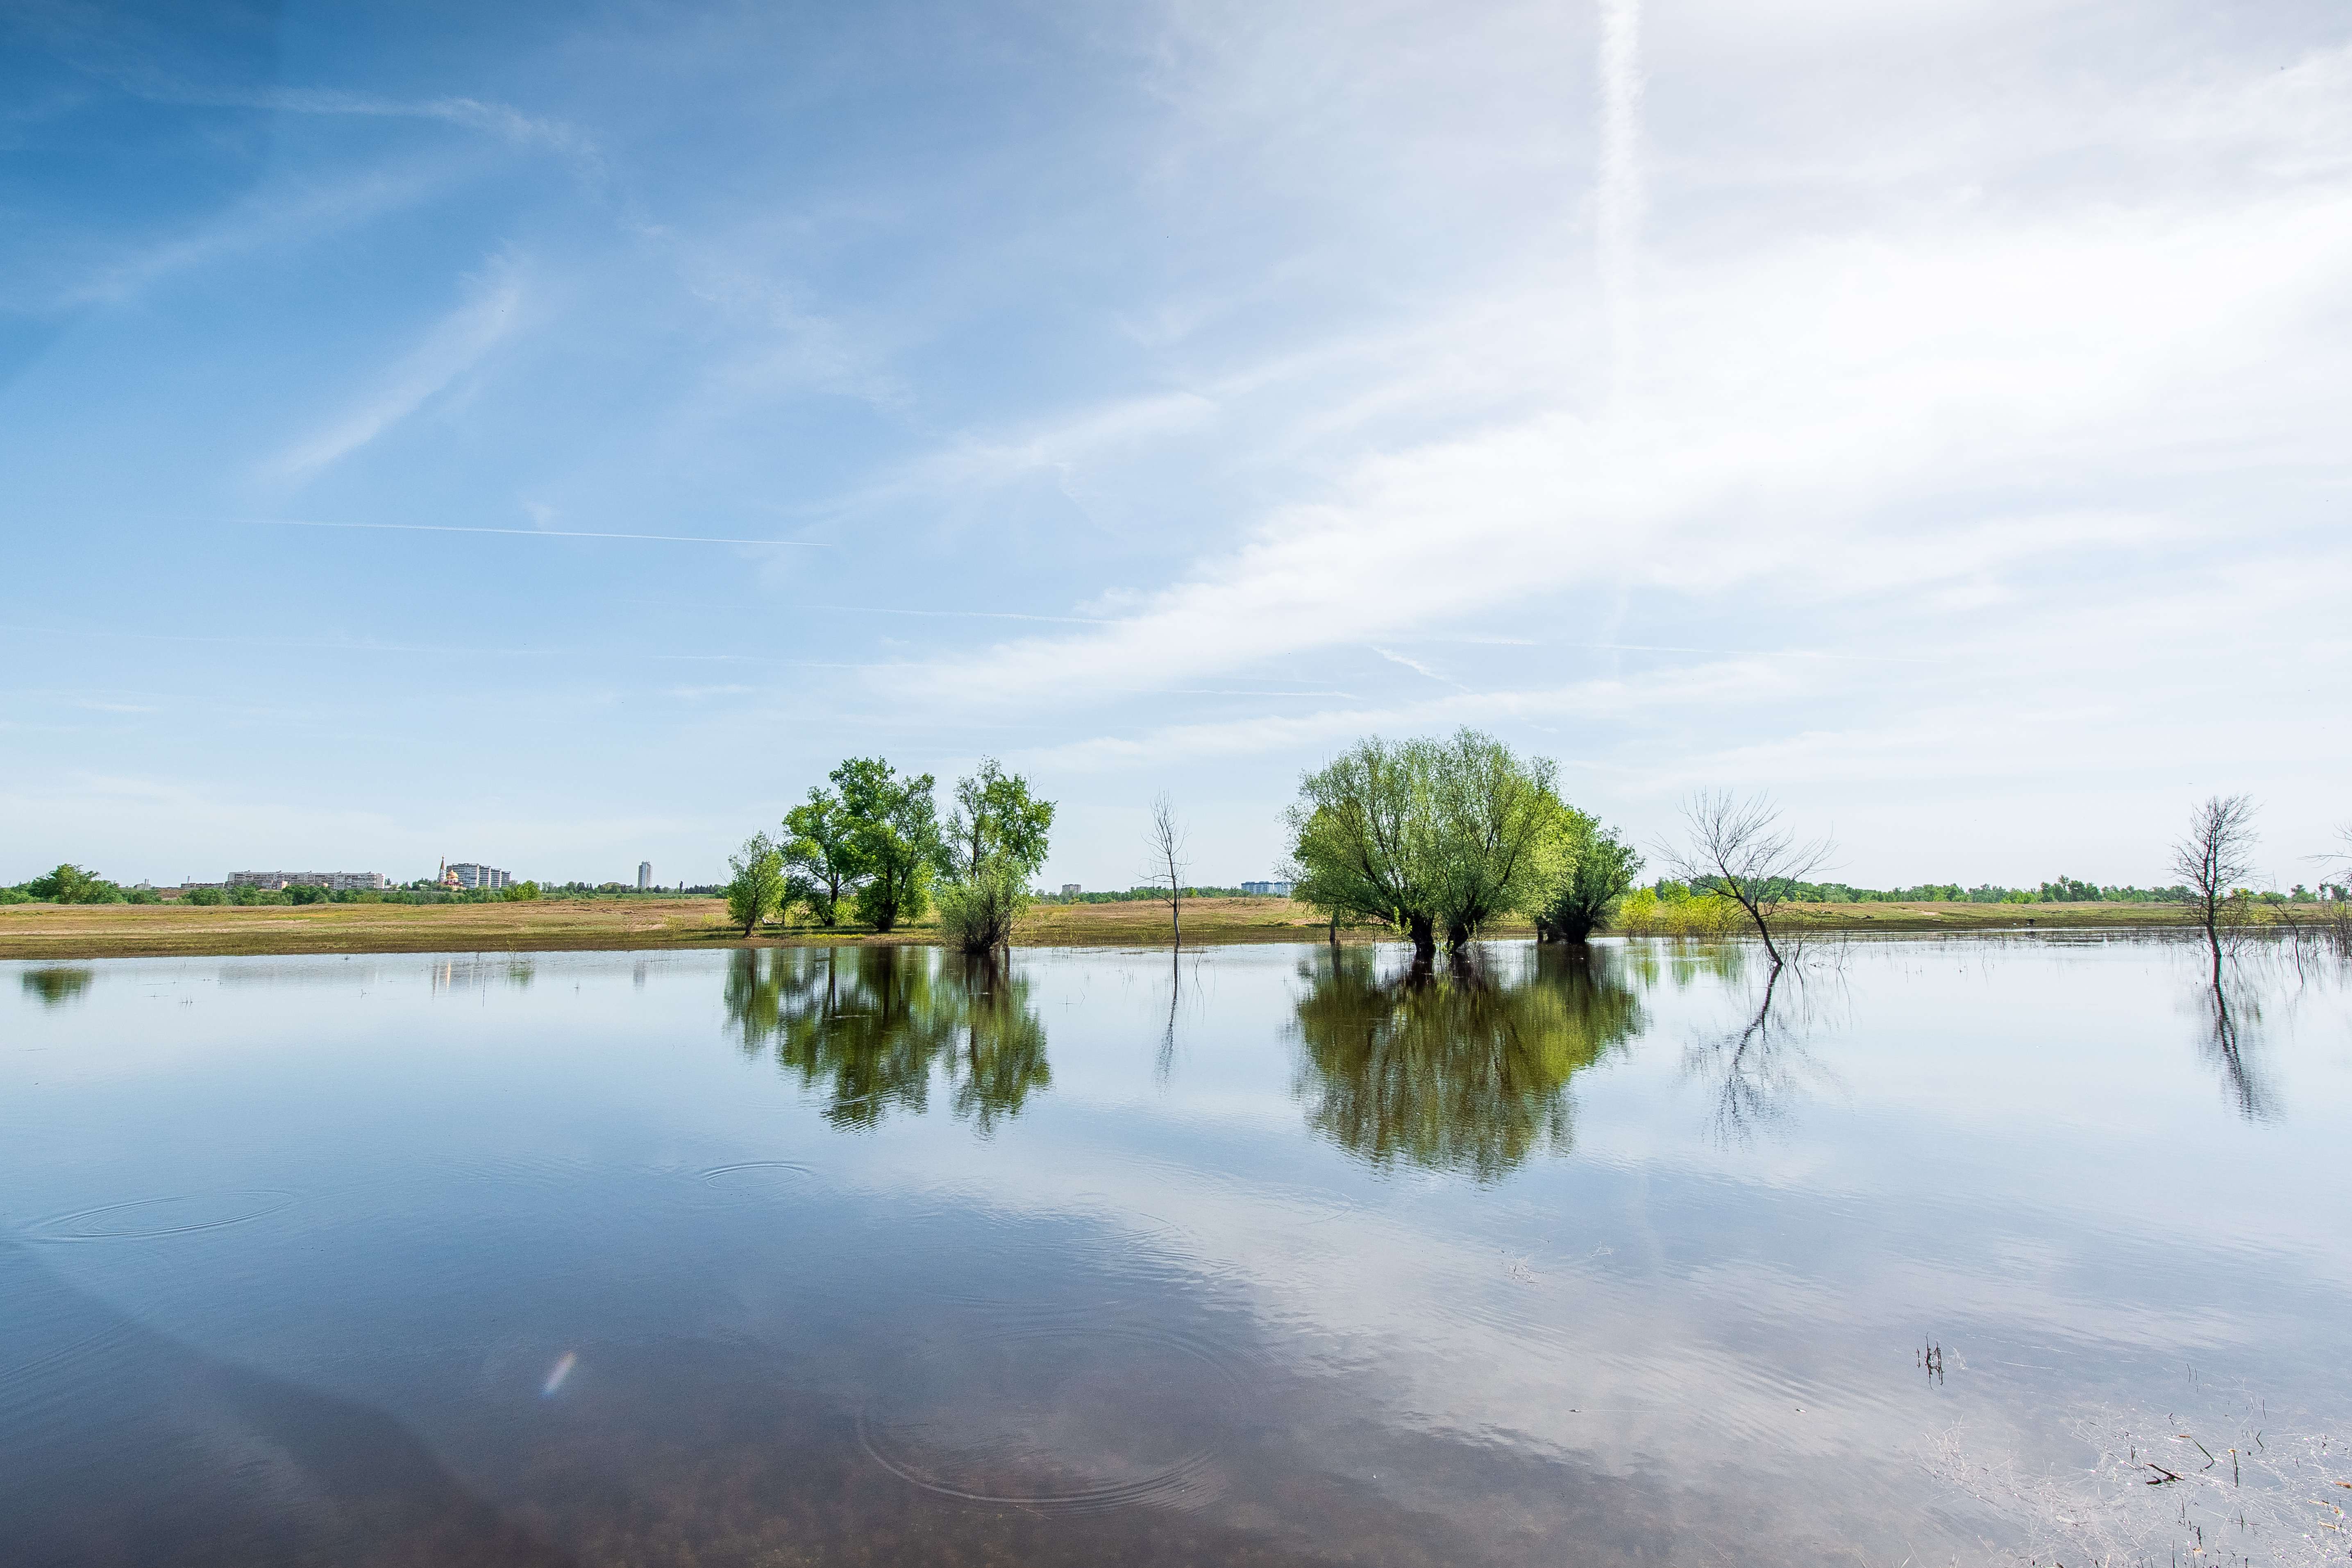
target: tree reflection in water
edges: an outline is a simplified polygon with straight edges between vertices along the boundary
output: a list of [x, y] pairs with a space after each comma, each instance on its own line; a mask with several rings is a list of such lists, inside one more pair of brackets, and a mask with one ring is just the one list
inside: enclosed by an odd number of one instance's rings
[[936, 1073], [948, 1080], [952, 1112], [985, 1135], [1051, 1084], [1045, 1030], [1029, 1001], [1029, 984], [1003, 955], [968, 956], [925, 948], [741, 949], [732, 956], [723, 992], [730, 1023], [747, 1056], [772, 1055], [780, 1067], [825, 1100], [823, 1115], [837, 1129], [876, 1126], [893, 1108], [918, 1115], [927, 1110]]
[[1380, 1168], [1400, 1160], [1424, 1168], [1468, 1172], [1483, 1183], [1506, 1175], [1538, 1149], [1566, 1152], [1573, 1138], [1570, 1079], [1643, 1027], [1643, 1006], [1618, 970], [1614, 952], [1538, 946], [1502, 954], [1480, 954], [1444, 969], [1421, 967], [1384, 975], [1372, 949], [1336, 948], [1299, 964], [1307, 991], [1297, 1002], [1294, 1027], [1305, 1048], [1296, 1086], [1313, 1130]]
[[21, 987], [26, 994], [37, 998], [45, 1008], [55, 1008], [78, 998], [90, 984], [93, 973], [88, 969], [50, 966], [27, 970], [21, 975]]
[[2202, 1016], [2202, 1047], [2220, 1069], [2234, 1109], [2247, 1121], [2269, 1121], [2276, 1116], [2276, 1105], [2269, 1086], [2259, 1076], [2251, 1059], [2251, 1050], [2258, 1042], [2263, 1021], [2258, 991], [2232, 976], [2199, 988], [2198, 1005]]
[[[1807, 1039], [1818, 1025], [1822, 986], [1831, 987], [1832, 997], [1842, 978], [1834, 967], [1793, 961], [1785, 968], [1769, 968], [1752, 1008], [1739, 1026], [1696, 1040], [1685, 1050], [1685, 1076], [1711, 1080], [1717, 1085], [1710, 1128], [1718, 1143], [1727, 1144], [1748, 1142], [1762, 1124], [1778, 1120], [1810, 1093], [1816, 1080], [1830, 1080], [1830, 1075], [1807, 1049]], [[1744, 965], [1745, 948], [1727, 943], [1717, 952], [1717, 961], [1730, 967], [1717, 972], [1735, 977]]]

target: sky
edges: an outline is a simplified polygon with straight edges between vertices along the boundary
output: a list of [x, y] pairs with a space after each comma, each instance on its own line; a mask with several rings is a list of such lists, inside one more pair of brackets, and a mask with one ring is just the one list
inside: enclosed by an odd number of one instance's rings
[[2254, 795], [2263, 880], [2310, 883], [2352, 816], [2352, 14], [2338, 4], [2047, 0], [1006, 4], [122, 6], [0, 2], [0, 881], [70, 859], [125, 881], [213, 880], [243, 868], [376, 869], [403, 879], [464, 858], [544, 879], [704, 881], [847, 755], [953, 779], [992, 754], [1059, 805], [1046, 882], [1124, 888], [1145, 874], [1144, 818], [1163, 790], [1188, 826], [1193, 879], [1221, 884], [1273, 872], [1299, 775], [1358, 740], [1481, 729], [1559, 763], [1566, 795], [1660, 855], [1695, 789], [1766, 792], [1852, 883], [2155, 881], [2196, 799]]

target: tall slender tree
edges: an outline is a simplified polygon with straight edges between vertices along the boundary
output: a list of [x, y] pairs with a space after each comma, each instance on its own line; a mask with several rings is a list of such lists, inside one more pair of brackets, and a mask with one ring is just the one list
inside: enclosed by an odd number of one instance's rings
[[729, 862], [733, 874], [726, 892], [730, 918], [742, 926], [742, 935], [748, 939], [761, 923], [779, 913], [786, 892], [783, 855], [764, 833], [753, 835]]
[[1186, 892], [1185, 875], [1190, 863], [1186, 857], [1187, 832], [1176, 815], [1171, 797], [1164, 791], [1155, 797], [1146, 832], [1148, 853], [1148, 880], [1171, 909], [1172, 942], [1181, 947], [1181, 913]]

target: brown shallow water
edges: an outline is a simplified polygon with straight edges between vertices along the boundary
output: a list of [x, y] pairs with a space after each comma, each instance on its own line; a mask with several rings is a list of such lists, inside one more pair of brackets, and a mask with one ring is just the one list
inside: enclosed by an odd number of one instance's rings
[[1388, 950], [1038, 951], [992, 968], [921, 949], [120, 962], [8, 965], [0, 979], [0, 1559], [25, 1563], [1412, 1563], [2341, 1561], [2352, 1278], [2345, 1217], [2352, 1022], [2340, 976], [2250, 951], [2217, 1010], [2190, 951], [2167, 940], [1860, 941], [1770, 985], [1746, 947], [1610, 944], [1588, 959], [1496, 943], [1475, 971], [1416, 985]]

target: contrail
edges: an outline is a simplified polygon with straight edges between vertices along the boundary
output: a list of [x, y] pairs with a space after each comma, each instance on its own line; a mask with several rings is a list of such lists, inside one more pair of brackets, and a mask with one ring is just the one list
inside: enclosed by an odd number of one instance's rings
[[254, 520], [257, 525], [490, 534], [548, 538], [585, 538], [677, 542], [698, 542], [745, 545], [780, 545], [831, 549], [830, 542], [799, 540], [727, 538], [451, 525], [433, 525], [372, 522], [346, 522], [283, 519]]
[[1600, 0], [1599, 80], [1599, 173], [1597, 193], [1597, 265], [1609, 334], [1610, 395], [1612, 405], [1622, 402], [1633, 372], [1638, 334], [1636, 272], [1643, 196], [1638, 154], [1642, 81], [1639, 53], [1640, 0]]

